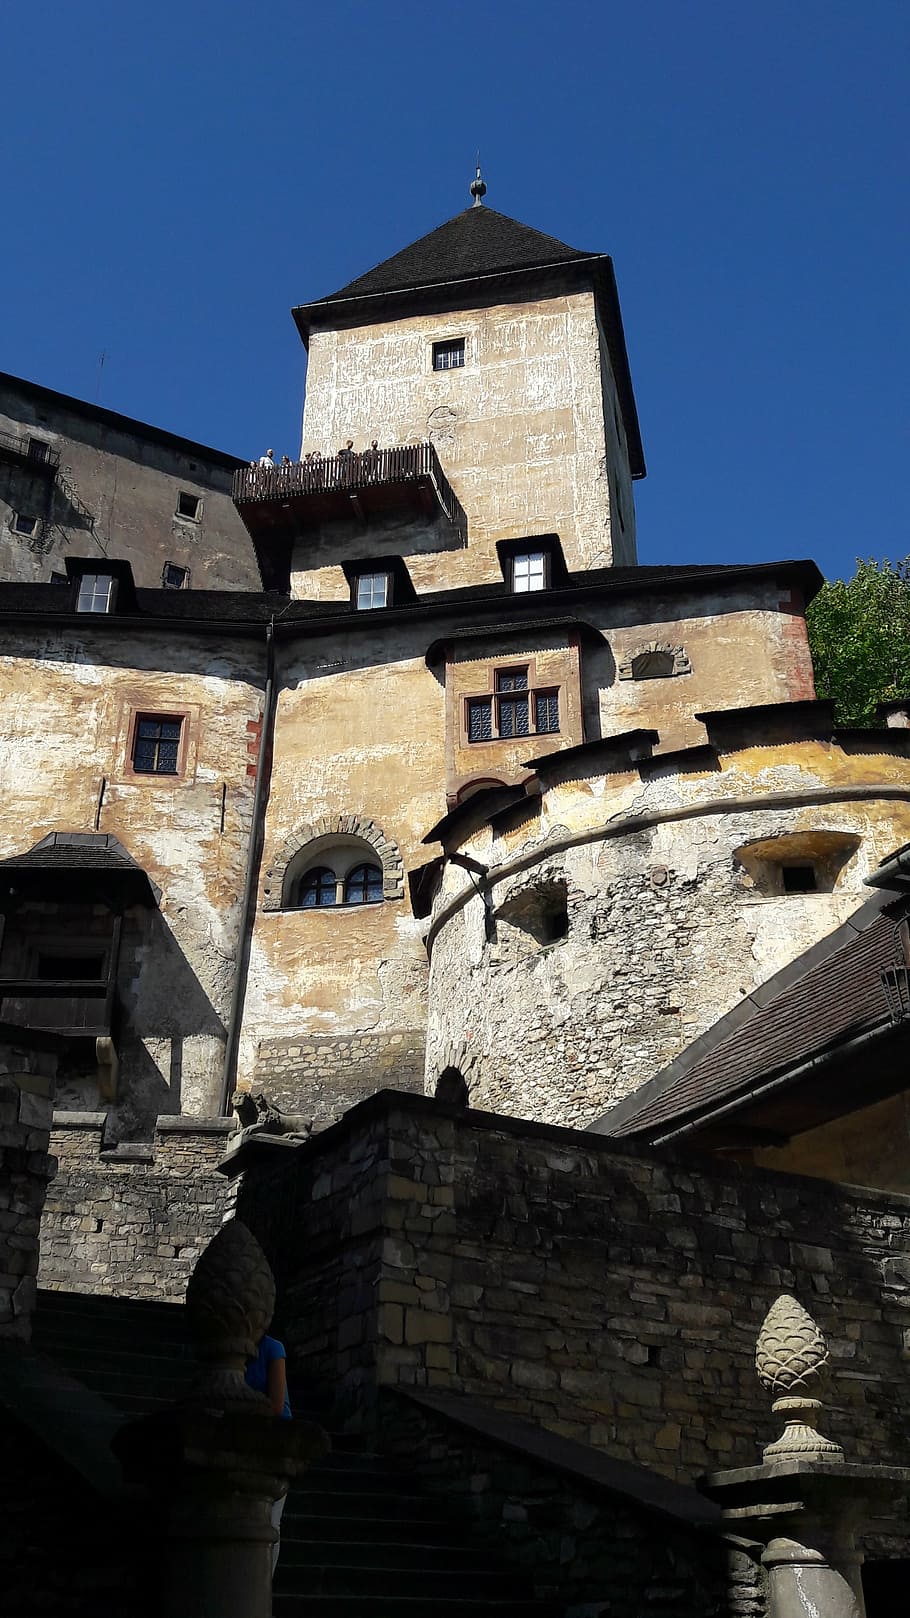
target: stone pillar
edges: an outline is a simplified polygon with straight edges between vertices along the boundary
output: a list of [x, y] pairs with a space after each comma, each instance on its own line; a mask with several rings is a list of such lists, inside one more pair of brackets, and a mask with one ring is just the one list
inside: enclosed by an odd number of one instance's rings
[[732, 1531], [753, 1533], [766, 1545], [761, 1560], [767, 1576], [769, 1618], [866, 1618], [861, 1579], [862, 1555], [855, 1538], [868, 1518], [908, 1488], [910, 1469], [849, 1464], [841, 1447], [822, 1435], [815, 1426], [822, 1409], [819, 1394], [829, 1367], [828, 1345], [815, 1323], [795, 1298], [782, 1294], [768, 1312], [756, 1346], [756, 1368], [763, 1385], [777, 1396], [772, 1408], [786, 1419], [782, 1437], [765, 1447], [761, 1466], [714, 1473], [699, 1481], [699, 1487], [722, 1507], [725, 1522]]
[[278, 1536], [270, 1521], [273, 1503], [286, 1493], [292, 1478], [329, 1448], [325, 1433], [311, 1422], [275, 1419], [267, 1400], [246, 1385], [243, 1371], [271, 1320], [275, 1296], [274, 1280], [262, 1250], [247, 1228], [235, 1220], [223, 1227], [200, 1258], [187, 1289], [187, 1312], [203, 1370], [188, 1398], [170, 1412], [128, 1425], [114, 1446], [130, 1482], [145, 1485], [160, 1505], [162, 1548], [162, 1618], [271, 1618], [271, 1552]]

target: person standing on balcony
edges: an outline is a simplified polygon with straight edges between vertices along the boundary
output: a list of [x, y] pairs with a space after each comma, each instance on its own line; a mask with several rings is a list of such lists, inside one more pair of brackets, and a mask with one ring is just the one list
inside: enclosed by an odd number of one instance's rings
[[[286, 1371], [286, 1357], [284, 1345], [276, 1339], [264, 1334], [260, 1342], [256, 1356], [248, 1362], [244, 1379], [248, 1385], [268, 1399], [274, 1416], [279, 1419], [290, 1420], [292, 1415], [288, 1394]], [[285, 1494], [273, 1503], [271, 1514], [272, 1526], [280, 1532], [280, 1523], [287, 1497]], [[280, 1547], [280, 1538], [275, 1541], [272, 1552], [272, 1571], [273, 1577], [278, 1563]]]
[[274, 469], [274, 449], [268, 448], [265, 454], [259, 460], [259, 467], [262, 469]]

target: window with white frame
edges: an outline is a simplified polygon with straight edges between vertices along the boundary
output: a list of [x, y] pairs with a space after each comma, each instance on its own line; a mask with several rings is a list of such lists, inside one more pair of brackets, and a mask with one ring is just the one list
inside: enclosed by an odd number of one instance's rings
[[116, 581], [112, 575], [100, 573], [84, 573], [80, 576], [76, 605], [77, 612], [94, 613], [109, 613], [112, 609]]
[[523, 593], [547, 589], [548, 580], [548, 556], [543, 550], [518, 553], [514, 556], [512, 563], [512, 585], [514, 593]]
[[32, 537], [38, 529], [39, 521], [38, 517], [21, 512], [15, 512], [12, 521], [12, 528], [15, 533], [24, 537]]
[[465, 338], [456, 338], [432, 343], [432, 362], [434, 371], [445, 371], [465, 367]]
[[391, 604], [390, 575], [386, 572], [358, 574], [356, 584], [355, 604], [358, 611], [383, 608]]

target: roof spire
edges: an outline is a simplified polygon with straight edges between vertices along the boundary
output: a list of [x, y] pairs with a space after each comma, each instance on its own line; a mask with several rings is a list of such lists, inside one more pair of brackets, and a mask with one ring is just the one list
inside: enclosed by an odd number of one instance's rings
[[477, 153], [476, 175], [470, 187], [470, 193], [474, 199], [473, 204], [474, 207], [480, 207], [487, 190], [486, 185], [482, 178], [479, 153]]

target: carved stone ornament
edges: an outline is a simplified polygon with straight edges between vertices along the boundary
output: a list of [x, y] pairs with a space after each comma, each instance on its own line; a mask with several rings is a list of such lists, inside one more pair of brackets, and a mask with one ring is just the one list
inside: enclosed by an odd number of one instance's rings
[[818, 1432], [814, 1424], [822, 1409], [821, 1401], [812, 1395], [821, 1388], [830, 1364], [830, 1356], [825, 1338], [812, 1318], [795, 1297], [782, 1293], [768, 1311], [757, 1340], [755, 1362], [759, 1379], [768, 1391], [777, 1395], [772, 1406], [773, 1411], [785, 1417], [785, 1430], [778, 1440], [764, 1448], [763, 1457], [766, 1462], [809, 1458], [843, 1462], [843, 1450]]
[[192, 1396], [207, 1403], [260, 1405], [263, 1414], [271, 1414], [268, 1401], [244, 1382], [246, 1364], [257, 1352], [260, 1341], [271, 1321], [275, 1303], [275, 1281], [263, 1250], [248, 1228], [236, 1219], [222, 1227], [199, 1258], [187, 1287], [186, 1309], [197, 1358], [206, 1367]]

